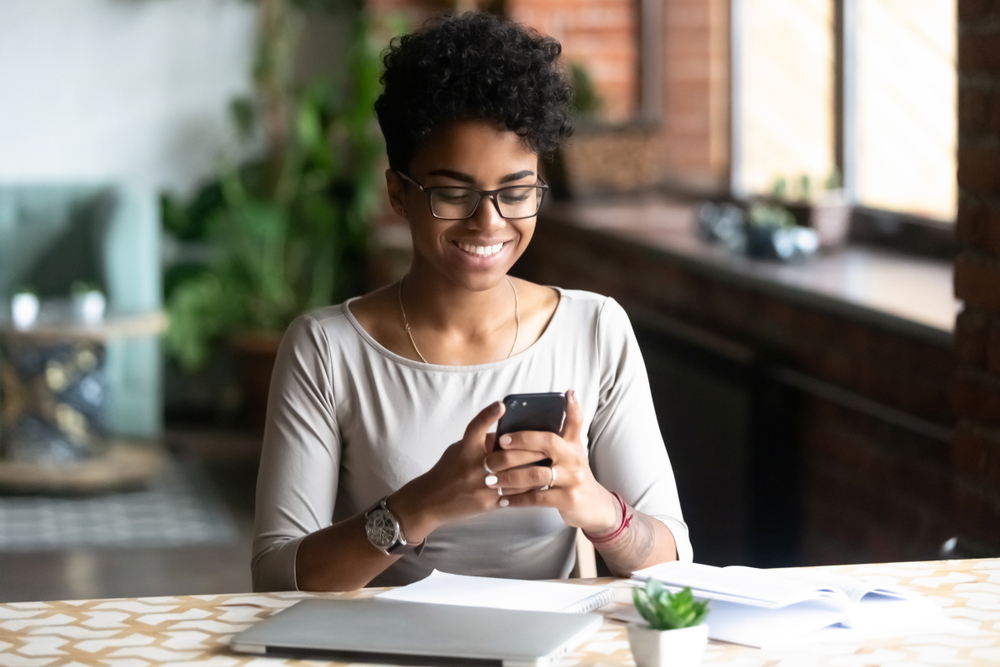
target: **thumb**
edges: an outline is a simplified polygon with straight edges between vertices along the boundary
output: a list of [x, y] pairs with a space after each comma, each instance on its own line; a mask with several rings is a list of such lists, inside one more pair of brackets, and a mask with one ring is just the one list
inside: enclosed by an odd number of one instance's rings
[[466, 446], [484, 448], [487, 432], [491, 426], [501, 417], [504, 411], [504, 404], [500, 401], [496, 401], [488, 406], [479, 413], [471, 420], [466, 429], [463, 440]]
[[570, 442], [579, 443], [583, 424], [583, 414], [574, 390], [570, 390], [566, 392], [566, 418], [561, 436], [565, 441]]

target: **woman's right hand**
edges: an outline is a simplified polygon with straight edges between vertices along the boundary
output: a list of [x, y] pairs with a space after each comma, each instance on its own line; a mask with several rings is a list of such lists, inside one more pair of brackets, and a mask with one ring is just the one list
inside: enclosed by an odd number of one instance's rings
[[505, 409], [501, 401], [497, 401], [483, 410], [469, 423], [461, 440], [450, 445], [429, 471], [407, 483], [388, 498], [387, 504], [400, 521], [403, 534], [409, 543], [419, 543], [440, 526], [448, 521], [497, 509], [501, 498], [496, 488], [487, 486], [488, 473], [483, 466], [486, 455], [492, 450], [495, 434], [487, 432], [501, 417]]

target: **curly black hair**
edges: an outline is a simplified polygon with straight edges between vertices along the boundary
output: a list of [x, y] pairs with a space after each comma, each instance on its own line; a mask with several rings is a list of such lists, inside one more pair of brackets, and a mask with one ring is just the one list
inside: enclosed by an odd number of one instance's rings
[[487, 13], [470, 13], [433, 19], [417, 32], [393, 40], [384, 56], [383, 91], [374, 106], [386, 142], [389, 164], [393, 169], [406, 170], [420, 146], [444, 123], [461, 120], [487, 120], [518, 134], [529, 148], [543, 157], [550, 156], [573, 131], [569, 118], [570, 84], [557, 59], [562, 50], [559, 42], [518, 24]]

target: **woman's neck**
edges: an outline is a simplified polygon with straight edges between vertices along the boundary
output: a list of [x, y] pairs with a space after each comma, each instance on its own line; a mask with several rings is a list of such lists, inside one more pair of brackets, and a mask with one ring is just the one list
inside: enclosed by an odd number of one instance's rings
[[481, 338], [513, 326], [515, 322], [515, 289], [512, 281], [504, 277], [485, 289], [473, 289], [458, 285], [431, 271], [422, 271], [414, 265], [404, 278], [401, 293], [406, 317], [411, 327], [427, 328], [440, 334], [455, 335], [471, 339]]

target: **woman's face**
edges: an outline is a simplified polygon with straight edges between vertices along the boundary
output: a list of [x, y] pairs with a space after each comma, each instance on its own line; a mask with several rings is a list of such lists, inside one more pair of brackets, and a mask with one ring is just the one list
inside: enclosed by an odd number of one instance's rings
[[[394, 209], [408, 219], [413, 240], [415, 269], [431, 270], [458, 286], [473, 290], [484, 290], [495, 286], [525, 250], [532, 236], [536, 218], [511, 220], [501, 218], [492, 198], [483, 197], [472, 217], [464, 220], [435, 219], [430, 210], [427, 195], [392, 172], [387, 173], [390, 196]], [[480, 121], [463, 121], [449, 124], [439, 129], [417, 153], [407, 175], [424, 187], [457, 186], [488, 190], [515, 185], [532, 185], [538, 182], [538, 157], [514, 133]]]

